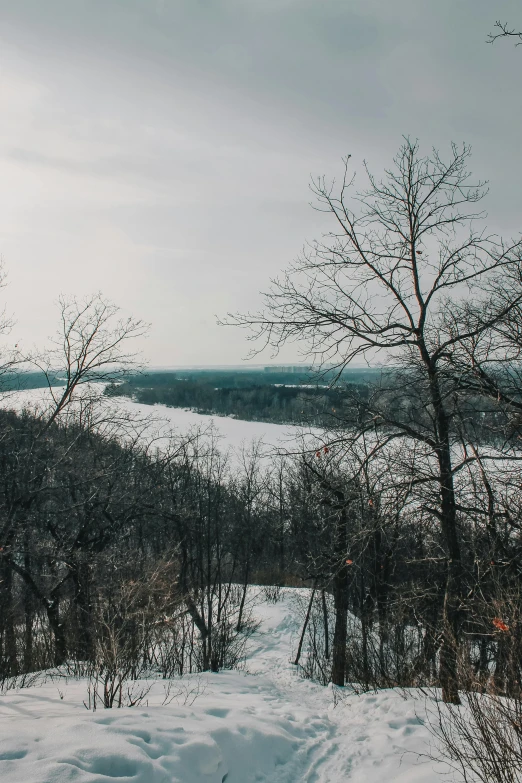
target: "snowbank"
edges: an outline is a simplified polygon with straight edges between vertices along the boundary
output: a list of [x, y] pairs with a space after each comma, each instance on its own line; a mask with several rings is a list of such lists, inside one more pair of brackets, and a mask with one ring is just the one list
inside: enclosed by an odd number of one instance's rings
[[350, 781], [361, 783], [434, 783], [440, 779], [430, 763], [418, 757], [428, 750], [429, 735], [423, 723], [425, 699], [415, 691], [405, 695], [390, 690], [358, 697], [347, 693], [335, 707], [332, 691], [301, 679], [289, 662], [298, 631], [292, 606], [296, 590], [287, 589], [280, 603], [260, 605], [256, 610], [262, 626], [252, 639], [246, 671], [201, 675], [195, 690], [189, 686], [172, 703], [161, 706], [166, 692], [162, 681], [154, 681], [146, 706], [90, 712], [81, 704], [87, 693], [86, 681], [56, 680], [0, 696], [0, 780], [4, 783], [136, 783], [339, 783]]

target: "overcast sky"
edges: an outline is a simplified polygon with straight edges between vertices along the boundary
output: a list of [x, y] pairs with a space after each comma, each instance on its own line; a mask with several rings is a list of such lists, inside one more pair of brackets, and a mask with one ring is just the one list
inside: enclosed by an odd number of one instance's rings
[[[472, 170], [491, 182], [487, 204], [490, 228], [513, 235], [522, 230], [522, 49], [505, 40], [487, 46], [485, 38], [498, 18], [522, 29], [521, 0], [296, 0], [0, 0], [0, 158], [0, 250], [10, 278], [4, 299], [18, 321], [12, 336], [29, 346], [53, 332], [59, 293], [83, 295], [99, 290], [128, 312], [151, 322], [150, 336], [141, 348], [152, 365], [237, 364], [249, 351], [243, 333], [216, 325], [216, 315], [257, 307], [268, 280], [295, 258], [305, 241], [329, 229], [324, 217], [310, 209], [309, 175], [340, 173], [341, 156], [350, 153], [357, 169], [365, 158], [376, 172], [388, 163], [405, 133], [418, 138], [425, 149], [466, 141], [473, 146]], [[291, 349], [283, 358], [293, 360]]]

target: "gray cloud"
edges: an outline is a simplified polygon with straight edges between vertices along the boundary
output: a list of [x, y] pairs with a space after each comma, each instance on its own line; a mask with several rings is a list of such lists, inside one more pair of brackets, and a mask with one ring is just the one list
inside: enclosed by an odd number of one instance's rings
[[3, 172], [0, 194], [0, 249], [10, 271], [11, 284], [7, 294], [23, 339], [29, 342], [52, 328], [52, 302], [61, 290], [81, 293], [100, 288], [126, 308], [153, 322], [153, 331], [144, 348], [154, 364], [237, 362], [247, 349], [242, 335], [216, 327], [213, 314], [257, 304], [259, 289], [297, 254], [304, 241], [325, 229], [323, 217], [308, 208], [308, 173], [336, 174], [341, 156], [350, 151], [357, 166], [365, 157], [376, 171], [388, 162], [404, 132], [420, 138], [425, 147], [465, 140], [474, 147], [473, 167], [478, 176], [492, 180], [488, 206], [492, 228], [514, 233], [520, 229], [520, 83], [522, 52], [504, 42], [489, 47], [484, 39], [498, 17], [522, 24], [519, 2], [499, 0], [492, 11], [490, 0], [324, 0], [16, 0], [0, 0], [1, 94], [0, 154]]

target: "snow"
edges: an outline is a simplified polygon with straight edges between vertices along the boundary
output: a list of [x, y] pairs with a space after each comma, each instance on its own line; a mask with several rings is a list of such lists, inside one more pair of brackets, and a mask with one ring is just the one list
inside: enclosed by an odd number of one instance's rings
[[235, 455], [239, 455], [244, 448], [257, 441], [262, 443], [266, 451], [283, 451], [295, 449], [303, 431], [298, 426], [252, 421], [247, 421], [230, 417], [224, 417], [199, 414], [194, 411], [160, 405], [149, 406], [118, 397], [120, 405], [140, 416], [150, 415], [152, 409], [156, 417], [163, 422], [162, 426], [167, 429], [172, 428], [181, 433], [187, 432], [195, 428], [201, 428], [205, 431], [213, 429], [225, 448], [231, 449]]
[[[127, 397], [106, 398], [102, 397], [98, 404], [106, 410], [114, 409], [118, 413], [131, 416], [138, 422], [148, 421], [147, 426], [143, 427], [142, 439], [153, 438], [159, 449], [171, 434], [185, 435], [198, 429], [208, 437], [215, 437], [220, 450], [228, 453], [232, 465], [236, 467], [241, 466], [244, 456], [255, 444], [259, 444], [259, 455], [267, 466], [274, 454], [300, 451], [304, 437], [313, 449], [318, 445], [317, 437], [322, 444], [320, 430], [305, 431], [298, 426], [242, 420], [229, 417], [223, 417], [200, 414], [190, 410], [159, 405], [152, 406], [134, 402]], [[43, 410], [50, 402], [49, 389], [32, 389], [17, 392], [0, 394], [0, 407], [20, 411], [25, 408], [31, 411]], [[55, 390], [59, 395], [59, 387]]]
[[427, 701], [420, 693], [389, 690], [357, 696], [348, 689], [325, 688], [302, 679], [290, 662], [299, 630], [295, 610], [295, 597], [307, 591], [287, 588], [278, 604], [261, 604], [254, 610], [261, 623], [251, 642], [245, 670], [201, 675], [185, 684], [175, 700], [164, 705], [165, 682], [154, 680], [145, 706], [89, 712], [82, 703], [88, 693], [86, 680], [45, 678], [37, 685], [0, 696], [0, 780], [4, 783], [225, 783], [394, 783], [434, 783], [440, 779], [432, 763], [418, 755], [428, 752], [430, 736], [423, 722]]

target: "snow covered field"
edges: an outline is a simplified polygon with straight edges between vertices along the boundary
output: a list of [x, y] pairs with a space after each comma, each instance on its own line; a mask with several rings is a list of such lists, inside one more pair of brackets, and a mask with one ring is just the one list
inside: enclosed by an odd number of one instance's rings
[[[263, 603], [254, 610], [262, 625], [252, 638], [245, 671], [201, 675], [197, 684], [198, 697], [181, 695], [171, 703], [161, 707], [165, 694], [163, 681], [155, 681], [146, 706], [88, 712], [81, 702], [87, 697], [87, 681], [58, 679], [0, 696], [0, 782], [5, 783], [225, 783], [394, 783], [433, 783], [440, 780], [432, 764], [418, 756], [428, 750], [430, 737], [423, 723], [426, 702], [422, 694], [388, 691], [360, 696], [345, 694], [335, 707], [332, 690], [302, 680], [289, 662], [298, 631], [293, 604], [298, 590], [286, 589], [282, 600], [275, 605]], [[193, 679], [186, 686], [185, 693], [197, 685]]]

